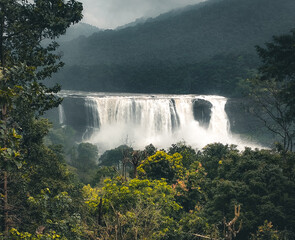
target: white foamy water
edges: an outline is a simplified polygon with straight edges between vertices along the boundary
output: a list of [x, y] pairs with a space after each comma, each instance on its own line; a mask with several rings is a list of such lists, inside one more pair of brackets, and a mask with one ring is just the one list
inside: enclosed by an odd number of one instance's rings
[[[231, 134], [230, 129], [229, 121], [225, 110], [226, 98], [220, 96], [210, 95], [168, 95], [116, 94], [94, 93], [72, 92], [62, 92], [63, 97], [69, 97], [73, 96], [85, 99], [86, 115], [88, 126], [87, 133], [91, 132], [91, 135], [85, 134], [84, 140], [97, 145], [101, 151], [113, 148], [123, 144], [127, 144], [135, 148], [141, 149], [151, 143], [158, 148], [166, 148], [179, 141], [183, 141], [192, 146], [199, 149], [210, 143], [219, 142], [225, 144], [236, 144], [241, 150], [246, 146], [257, 147], [257, 145], [246, 142]], [[206, 100], [212, 104], [210, 122], [208, 127], [201, 126], [194, 116], [193, 103], [199, 99]], [[203, 113], [194, 113], [198, 115]]]
[[60, 125], [64, 124], [65, 120], [65, 113], [62, 105], [60, 104], [58, 107], [59, 119], [59, 123]]

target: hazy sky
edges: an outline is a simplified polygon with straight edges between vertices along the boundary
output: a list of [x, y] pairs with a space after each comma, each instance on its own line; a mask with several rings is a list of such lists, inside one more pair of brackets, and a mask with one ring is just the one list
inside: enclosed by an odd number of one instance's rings
[[132, 22], [138, 18], [145, 17], [154, 17], [160, 14], [176, 8], [183, 7], [187, 5], [192, 4], [199, 3], [205, 0], [78, 0], [84, 4], [84, 17], [83, 22], [85, 22], [101, 28], [115, 28], [124, 24]]

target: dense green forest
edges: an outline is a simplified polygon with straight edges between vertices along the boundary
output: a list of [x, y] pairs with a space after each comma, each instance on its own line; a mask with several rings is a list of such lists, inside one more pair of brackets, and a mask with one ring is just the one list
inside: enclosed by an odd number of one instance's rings
[[[75, 132], [67, 127], [51, 130], [52, 124], [42, 116], [48, 110], [58, 106], [62, 100], [56, 96], [60, 86], [48, 87], [42, 82], [64, 66], [56, 52], [57, 45], [53, 40], [63, 34], [70, 25], [81, 20], [82, 4], [76, 1], [39, 0], [34, 2], [24, 1], [0, 1], [0, 179], [0, 239], [27, 240], [70, 239], [106, 239], [122, 240], [143, 239], [251, 239], [256, 240], [295, 239], [295, 157], [293, 146], [295, 114], [294, 110], [295, 68], [295, 30], [275, 37], [264, 46], [256, 47], [261, 64], [252, 78], [240, 80], [240, 88], [249, 95], [249, 99], [270, 130], [279, 136], [280, 140], [272, 150], [246, 148], [241, 152], [235, 146], [212, 143], [202, 149], [194, 149], [182, 142], [173, 144], [169, 149], [157, 149], [151, 144], [140, 150], [124, 145], [106, 152], [98, 158], [98, 148], [88, 143], [72, 144]], [[43, 39], [52, 39], [52, 43], [44, 46]], [[216, 57], [216, 61], [223, 65], [222, 57]], [[252, 62], [246, 57], [239, 60]]]
[[71, 89], [88, 91], [92, 90], [111, 92], [173, 93], [177, 93], [182, 94], [186, 93], [207, 94], [213, 94], [231, 96], [241, 96], [240, 80], [252, 76], [254, 70], [258, 63], [258, 59], [251, 55], [241, 55], [229, 54], [227, 55], [218, 55], [209, 60], [205, 60], [194, 64], [173, 63], [169, 64], [164, 62], [142, 63], [139, 65], [111, 65], [105, 64], [89, 66], [90, 65], [80, 66], [75, 65], [66, 67], [65, 71], [59, 74], [58, 78], [63, 86], [67, 89]]
[[92, 91], [162, 93], [213, 93], [228, 96], [234, 96], [241, 95], [239, 84], [240, 78], [251, 77], [259, 62], [255, 50], [255, 45], [261, 45], [270, 40], [272, 36], [286, 33], [294, 27], [295, 17], [295, 2], [291, 0], [226, 0], [220, 1], [210, 0], [197, 5], [162, 15], [157, 18], [148, 20], [141, 24], [117, 30], [109, 30], [98, 32], [86, 38], [77, 39], [61, 46], [61, 50], [64, 56], [63, 60], [66, 64], [65, 68], [53, 77], [66, 89]]

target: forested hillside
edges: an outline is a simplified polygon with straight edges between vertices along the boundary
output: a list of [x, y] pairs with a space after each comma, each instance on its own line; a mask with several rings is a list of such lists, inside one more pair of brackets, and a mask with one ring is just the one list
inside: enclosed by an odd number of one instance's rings
[[87, 38], [80, 38], [62, 46], [63, 55], [66, 66], [62, 72], [54, 78], [67, 89], [72, 89], [100, 91], [157, 92], [192, 93], [213, 93], [225, 95], [232, 95], [240, 93], [237, 84], [240, 78], [245, 78], [250, 75], [251, 70], [257, 66], [258, 60], [255, 53], [255, 45], [261, 45], [275, 35], [286, 33], [294, 27], [295, 17], [295, 2], [291, 0], [226, 0], [210, 1], [178, 11], [162, 15], [155, 19], [151, 19], [132, 27], [128, 27], [120, 30], [110, 30], [98, 32]]
[[66, 34], [61, 36], [58, 38], [58, 42], [65, 42], [73, 40], [81, 36], [88, 37], [94, 33], [101, 31], [102, 30], [98, 28], [89, 24], [83, 23], [78, 23], [78, 24], [70, 26], [68, 30], [67, 28]]

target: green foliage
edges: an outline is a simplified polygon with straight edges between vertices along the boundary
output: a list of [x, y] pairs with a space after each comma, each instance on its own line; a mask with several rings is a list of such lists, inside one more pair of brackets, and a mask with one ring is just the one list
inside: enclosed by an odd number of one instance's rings
[[55, 239], [66, 240], [66, 238], [62, 237], [54, 231], [50, 231], [49, 233], [43, 234], [33, 234], [26, 232], [19, 232], [17, 229], [13, 228], [10, 231], [11, 237], [10, 235], [9, 239], [18, 240], [48, 240]]
[[[28, 1], [2, 0], [0, 4], [0, 87], [0, 109], [1, 137], [0, 141], [1, 155], [1, 179], [4, 183], [1, 198], [1, 229], [4, 233], [4, 238], [8, 239], [9, 229], [14, 225], [18, 231], [12, 229], [11, 233], [18, 238], [39, 239], [49, 239], [55, 236], [51, 230], [60, 226], [62, 234], [76, 240], [80, 233], [76, 227], [78, 220], [69, 215], [69, 211], [73, 215], [77, 209], [75, 204], [71, 204], [71, 208], [67, 208], [65, 215], [61, 214], [62, 205], [57, 202], [65, 203], [67, 198], [74, 199], [79, 203], [78, 191], [70, 180], [71, 176], [65, 166], [60, 151], [56, 154], [43, 144], [44, 135], [48, 134], [50, 125], [48, 121], [39, 118], [45, 111], [57, 105], [62, 101], [54, 94], [59, 90], [59, 86], [47, 87], [41, 81], [49, 77], [63, 66], [56, 52], [58, 45], [52, 40], [64, 33], [67, 27], [81, 20], [82, 4], [74, 0], [66, 1], [44, 0]], [[44, 219], [54, 212], [52, 216], [59, 224], [52, 226], [47, 225], [47, 235], [41, 236], [29, 235], [36, 231], [39, 223], [45, 224]], [[44, 38], [50, 39], [50, 43], [44, 46], [42, 42]], [[50, 189], [51, 197], [41, 190]], [[28, 198], [34, 201], [34, 207], [30, 205]]]
[[27, 107], [39, 114], [57, 105], [60, 101], [54, 94], [59, 90], [58, 86], [50, 88], [39, 82], [50, 76], [59, 69], [63, 64], [59, 62], [60, 56], [54, 53], [58, 46], [55, 41], [44, 47], [40, 42], [45, 38], [53, 39], [64, 33], [66, 28], [72, 23], [78, 22], [81, 18], [82, 5], [78, 2], [74, 1], [36, 1], [32, 2], [24, 1], [1, 1], [0, 28], [0, 59], [3, 78], [0, 82], [0, 89], [7, 92], [9, 89], [13, 89], [17, 86], [21, 86], [22, 90], [16, 100], [18, 109]]
[[93, 188], [88, 184], [89, 185], [85, 185], [82, 190], [84, 200], [89, 209], [90, 213], [93, 214], [98, 210], [99, 203], [101, 198], [100, 199], [99, 195], [101, 191], [102, 190], [96, 189], [98, 188]]
[[142, 198], [151, 204], [159, 204], [164, 212], [169, 213], [172, 209], [176, 210], [181, 208], [174, 200], [174, 192], [171, 186], [168, 185], [165, 181], [161, 180], [153, 180], [153, 181], [146, 179], [142, 180], [138, 179], [132, 179], [126, 183], [121, 181], [120, 179], [116, 180], [117, 179], [112, 180], [109, 179], [105, 180], [105, 185], [103, 189], [104, 198], [106, 202], [105, 207], [110, 210], [113, 207], [119, 208], [124, 211], [131, 207], [136, 203], [137, 199]]
[[[9, 174], [15, 180], [9, 184], [10, 190], [9, 201], [13, 206], [12, 211], [23, 223], [16, 228], [21, 232], [26, 232], [33, 233], [41, 224], [46, 228], [46, 232], [53, 230], [57, 232], [63, 237], [70, 239], [78, 239], [81, 234], [81, 218], [83, 206], [80, 190], [66, 166], [63, 154], [62, 149], [52, 146], [50, 149], [43, 144], [44, 135], [48, 133], [49, 125], [47, 120], [27, 119], [25, 121], [23, 138], [21, 143], [22, 149], [27, 149], [23, 153], [23, 165], [21, 169]], [[16, 211], [14, 206], [18, 206]]]
[[174, 184], [172, 186], [177, 192], [176, 197], [177, 201], [184, 209], [186, 211], [194, 210], [196, 207], [201, 206], [206, 203], [207, 197], [205, 190], [205, 186], [206, 178], [207, 174], [199, 161], [195, 161], [191, 166], [189, 170], [186, 171], [185, 175]]
[[155, 154], [157, 151], [156, 147], [152, 144], [150, 144], [146, 146], [145, 147], [144, 151], [147, 156], [151, 156]]
[[55, 145], [62, 145], [64, 148], [66, 153], [69, 154], [74, 144], [74, 140], [76, 139], [76, 131], [69, 126], [64, 126], [66, 127], [57, 128], [53, 128], [51, 129], [46, 137], [47, 144], [50, 145], [54, 144]]
[[278, 231], [274, 230], [273, 227], [272, 223], [265, 220], [264, 225], [258, 227], [258, 232], [257, 230], [256, 236], [252, 236], [252, 239], [255, 240], [276, 240], [281, 239], [278, 233]]
[[[249, 239], [252, 235], [254, 239], [263, 239], [268, 236], [279, 239], [292, 239], [294, 232], [294, 213], [295, 185], [294, 178], [295, 160], [294, 152], [283, 153], [267, 150], [252, 150], [248, 148], [241, 152], [233, 146], [218, 144], [212, 144], [207, 146], [201, 151], [194, 155], [195, 159], [186, 170], [182, 167], [180, 172], [174, 174], [174, 178], [165, 178], [171, 181], [153, 180], [164, 178], [171, 173], [174, 159], [174, 164], [181, 164], [181, 157], [176, 149], [184, 150], [191, 149], [183, 144], [177, 149], [175, 144], [169, 149], [175, 151], [175, 155], [170, 155], [164, 152], [158, 152], [144, 160], [138, 169], [141, 179], [127, 180], [123, 177], [107, 179], [101, 187], [92, 188], [88, 185], [83, 190], [84, 201], [88, 206], [88, 210], [92, 219], [90, 226], [93, 236], [98, 235], [101, 239], [114, 238], [119, 235], [121, 239], [144, 239], [147, 235], [149, 239], [192, 239], [195, 234], [218, 239], [225, 238], [224, 231], [224, 221], [228, 223], [234, 218], [233, 211], [236, 205], [241, 205], [241, 213], [238, 217], [236, 225], [242, 224], [242, 228], [238, 235], [238, 239]], [[271, 230], [268, 223], [263, 227], [258, 227], [268, 218], [278, 231]], [[255, 233], [258, 228], [259, 232]]]
[[[256, 47], [258, 54], [262, 61], [262, 65], [259, 69], [259, 71], [262, 75], [262, 80], [270, 79], [274, 79], [277, 81], [287, 81], [285, 86], [285, 90], [290, 89], [287, 91], [285, 93], [286, 95], [292, 98], [294, 97], [289, 95], [293, 85], [294, 85], [295, 69], [294, 71], [295, 63], [295, 59], [294, 55], [295, 47], [294, 48], [295, 40], [295, 30], [291, 30], [290, 34], [285, 34], [278, 36], [274, 36], [272, 42], [266, 43], [266, 47], [264, 48], [258, 46]], [[290, 102], [293, 102], [293, 99], [290, 99]]]
[[204, 236], [210, 236], [215, 239], [218, 235], [218, 231], [214, 231], [216, 230], [212, 227], [214, 226], [209, 225], [206, 219], [202, 216], [201, 215], [201, 209], [197, 207], [196, 208], [196, 209], [190, 211], [183, 214], [180, 221], [179, 222], [179, 229], [180, 235], [179, 233], [178, 239], [184, 240], [188, 240], [192, 239], [192, 236], [197, 233]]
[[204, 147], [203, 150], [202, 155], [199, 155], [199, 158], [207, 172], [208, 172], [208, 176], [209, 178], [213, 178], [218, 175], [217, 174], [218, 168], [222, 162], [224, 156], [230, 152], [235, 152], [237, 153], [238, 151], [234, 145], [230, 146], [221, 144], [220, 143], [216, 143], [214, 144], [210, 144]]
[[[86, 66], [76, 65], [67, 65], [54, 79], [62, 83], [64, 87], [68, 89], [89, 91], [95, 89], [107, 92], [119, 92], [166, 93], [172, 93], [183, 94], [187, 93], [202, 94], [217, 94], [229, 96], [241, 96], [241, 89], [238, 83], [240, 79], [244, 79], [251, 76], [251, 72], [257, 65], [258, 59], [254, 56], [242, 53], [229, 55], [224, 54], [196, 63], [188, 63], [184, 65], [183, 63], [163, 62], [153, 62], [147, 63], [145, 62], [141, 64], [135, 63], [127, 65], [107, 64]], [[74, 81], [66, 82], [67, 78], [70, 78]], [[96, 76], [100, 76], [102, 80], [98, 80]], [[116, 81], [120, 76], [120, 82]], [[205, 83], [203, 79], [207, 80]]]
[[279, 138], [281, 150], [288, 151], [293, 151], [295, 132], [295, 100], [294, 96], [295, 84], [295, 72], [294, 68], [295, 64], [295, 59], [294, 55], [295, 47], [295, 30], [292, 30], [291, 33], [273, 37], [273, 41], [266, 44], [265, 48], [260, 47], [256, 47], [259, 56], [262, 62], [262, 64], [258, 70], [258, 76], [246, 81], [248, 88], [249, 94], [256, 109], [256, 114], [260, 120], [262, 120], [266, 127]]
[[71, 156], [71, 165], [76, 168], [76, 172], [80, 180], [85, 184], [90, 184], [92, 180], [95, 175], [97, 168], [98, 151], [97, 146], [93, 145], [89, 143], [80, 143], [77, 148], [71, 149], [76, 153]]
[[182, 161], [184, 168], [189, 169], [190, 165], [197, 160], [197, 156], [196, 151], [190, 146], [188, 146], [184, 143], [186, 142], [180, 142], [176, 144], [172, 144], [172, 145], [169, 149], [168, 154], [172, 155], [172, 154], [176, 153], [180, 153], [183, 158]]
[[[264, 222], [265, 219], [271, 220], [278, 230], [286, 230], [294, 233], [294, 219], [292, 210], [294, 207], [292, 202], [295, 197], [295, 191], [294, 178], [292, 181], [289, 176], [290, 168], [294, 170], [294, 165], [289, 165], [291, 160], [287, 160], [286, 155], [267, 150], [252, 150], [247, 148], [241, 153], [234, 148], [217, 144], [207, 146], [199, 156], [199, 158], [208, 174], [208, 178], [205, 184], [204, 190], [208, 200], [205, 205], [204, 210], [208, 219], [209, 223], [214, 223], [218, 219], [225, 217], [228, 219], [232, 218], [230, 214], [234, 205], [240, 204], [242, 209], [243, 228], [238, 238], [247, 239], [250, 233], [256, 231], [257, 227]], [[294, 153], [289, 153], [294, 158]]]
[[99, 159], [99, 165], [104, 166], [112, 166], [116, 165], [119, 166], [119, 163], [123, 160], [124, 156], [123, 152], [124, 153], [126, 151], [131, 153], [133, 150], [132, 148], [127, 146], [128, 145], [122, 145], [114, 149], [108, 150], [102, 154], [102, 155]]
[[97, 162], [98, 154], [98, 150], [96, 146], [89, 143], [80, 143], [78, 146], [77, 150], [78, 154], [77, 159], [74, 159], [74, 166], [78, 167], [79, 169], [84, 170], [92, 168], [96, 166]]
[[53, 230], [59, 233], [60, 235], [69, 239], [79, 239], [82, 233], [81, 216], [83, 207], [80, 190], [73, 180], [73, 178], [66, 167], [60, 153], [56, 153], [44, 146], [33, 145], [35, 146], [30, 148], [30, 154], [26, 153], [25, 156], [26, 161], [18, 171], [10, 174], [10, 177], [14, 179], [10, 184], [10, 190], [9, 201], [12, 206], [11, 212], [21, 220], [22, 224], [17, 227], [18, 231], [33, 233], [41, 225], [46, 227], [46, 232]]
[[153, 155], [144, 160], [138, 168], [138, 173], [140, 178], [157, 179], [159, 180], [163, 178], [169, 183], [174, 183], [180, 178], [183, 176], [184, 171], [182, 163], [182, 157], [179, 153], [175, 153], [172, 155], [170, 155], [162, 151], [158, 151]]
[[7, 128], [6, 124], [4, 122], [0, 121], [0, 133], [1, 131], [0, 140], [0, 155], [1, 165], [0, 163], [1, 169], [3, 169], [10, 170], [19, 168], [22, 166], [21, 155], [19, 146], [21, 137], [21, 135], [17, 134], [16, 130], [13, 128]]
[[147, 179], [143, 180], [133, 179], [127, 182], [123, 182], [120, 180], [106, 180], [102, 193], [104, 211], [106, 212], [104, 217], [107, 228], [102, 227], [100, 231], [100, 237], [106, 236], [106, 232], [110, 236], [114, 236], [119, 233], [122, 239], [165, 239], [166, 236], [175, 232], [176, 223], [173, 217], [181, 208], [174, 200], [174, 190], [165, 181], [159, 180], [155, 180], [151, 181]]
[[101, 183], [103, 179], [108, 178], [113, 179], [113, 178], [118, 176], [118, 171], [114, 168], [116, 167], [108, 166], [103, 166], [98, 168], [96, 173], [91, 184], [96, 185]]
[[67, 192], [61, 192], [56, 195], [54, 195], [49, 188], [41, 190], [40, 194], [36, 195], [35, 197], [31, 196], [28, 197], [28, 203], [29, 207], [27, 210], [34, 213], [35, 218], [37, 222], [31, 222], [31, 225], [35, 225], [37, 229], [37, 227], [41, 225], [47, 229], [59, 232], [63, 238], [68, 239], [80, 239], [83, 232], [83, 229], [81, 225], [81, 216], [77, 213], [71, 214], [72, 202], [73, 201]]

